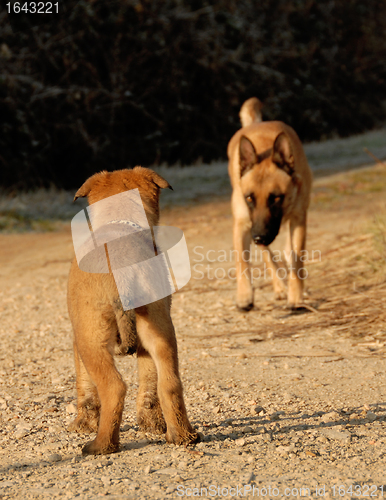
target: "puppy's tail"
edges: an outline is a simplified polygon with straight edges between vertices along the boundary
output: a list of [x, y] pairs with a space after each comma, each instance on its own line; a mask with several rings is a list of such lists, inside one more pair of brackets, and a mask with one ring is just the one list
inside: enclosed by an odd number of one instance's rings
[[240, 110], [239, 116], [243, 128], [244, 127], [248, 126], [254, 123], [258, 123], [262, 121], [262, 115], [261, 110], [263, 105], [259, 99], [255, 97], [253, 97], [245, 101]]

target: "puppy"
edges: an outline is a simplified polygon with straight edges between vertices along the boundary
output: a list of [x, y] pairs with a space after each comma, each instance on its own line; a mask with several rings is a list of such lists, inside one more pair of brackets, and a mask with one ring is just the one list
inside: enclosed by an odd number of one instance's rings
[[309, 206], [312, 181], [312, 174], [299, 138], [293, 129], [280, 121], [261, 122], [261, 102], [256, 98], [251, 98], [244, 103], [240, 111], [242, 127], [231, 139], [228, 146], [229, 174], [233, 190], [231, 203], [233, 216], [233, 239], [236, 256], [237, 294], [236, 303], [241, 310], [250, 310], [253, 306], [253, 293], [249, 263], [249, 254], [251, 239], [264, 250], [263, 254], [266, 265], [271, 271], [275, 296], [280, 299], [285, 291], [284, 282], [278, 277], [276, 264], [268, 247], [275, 239], [282, 224], [289, 220], [289, 233], [285, 255], [288, 259], [289, 272], [288, 289], [288, 307], [295, 308], [303, 302], [303, 292], [304, 270], [301, 259], [305, 248], [307, 210]]
[[[112, 272], [97, 273], [81, 271], [75, 258], [71, 267], [68, 284], [68, 307], [74, 334], [74, 351], [76, 371], [77, 405], [77, 416], [68, 430], [83, 432], [97, 432], [96, 438], [83, 447], [83, 454], [108, 454], [119, 450], [119, 433], [126, 391], [126, 386], [114, 363], [113, 355], [138, 353], [139, 391], [137, 399], [137, 418], [140, 429], [160, 434], [166, 432], [166, 442], [178, 444], [196, 442], [197, 436], [187, 418], [178, 366], [176, 337], [170, 314], [171, 296], [131, 310], [124, 310]], [[158, 224], [160, 188], [171, 188], [167, 181], [151, 170], [139, 166], [132, 169], [98, 173], [89, 178], [76, 193], [75, 198], [87, 197], [90, 206], [105, 199], [103, 207], [109, 203], [108, 197], [130, 190], [138, 189], [150, 228]], [[145, 258], [155, 255], [153, 240], [148, 247], [142, 245], [134, 252]], [[106, 214], [98, 208], [100, 204], [95, 206], [95, 222], [105, 222]], [[129, 221], [112, 221], [114, 226], [120, 226], [124, 223], [134, 224]]]

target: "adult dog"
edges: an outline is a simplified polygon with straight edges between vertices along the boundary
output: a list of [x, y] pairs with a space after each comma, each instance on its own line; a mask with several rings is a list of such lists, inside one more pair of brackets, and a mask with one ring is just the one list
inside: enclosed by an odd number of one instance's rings
[[276, 298], [282, 297], [285, 287], [277, 272], [277, 265], [268, 246], [276, 237], [282, 224], [289, 220], [289, 235], [285, 254], [289, 267], [288, 292], [288, 307], [295, 308], [302, 303], [304, 274], [303, 262], [306, 237], [306, 222], [312, 182], [312, 175], [301, 142], [293, 129], [280, 121], [261, 122], [261, 102], [256, 98], [250, 98], [241, 106], [240, 115], [242, 128], [233, 136], [228, 145], [229, 171], [232, 187], [233, 239], [236, 256], [237, 296], [236, 303], [241, 310], [250, 310], [253, 306], [253, 292], [249, 262], [249, 254], [251, 239], [264, 250], [263, 254], [266, 266], [271, 272]]
[[[124, 310], [110, 266], [107, 272], [98, 273], [81, 271], [75, 258], [70, 271], [68, 286], [68, 307], [74, 333], [74, 350], [76, 370], [77, 404], [77, 417], [68, 429], [83, 432], [97, 432], [96, 438], [83, 447], [83, 454], [105, 454], [119, 451], [119, 432], [124, 404], [126, 386], [115, 366], [113, 355], [138, 353], [139, 391], [137, 401], [137, 417], [139, 426], [142, 430], [158, 433], [166, 433], [166, 441], [177, 444], [197, 441], [197, 435], [187, 419], [178, 367], [177, 346], [174, 329], [170, 314], [171, 296], [131, 310]], [[76, 193], [75, 198], [87, 197], [90, 206], [125, 191], [138, 189], [148, 224], [151, 228], [157, 225], [159, 217], [159, 200], [160, 188], [170, 188], [168, 182], [151, 170], [139, 167], [132, 169], [98, 173], [89, 178]], [[143, 260], [154, 254], [154, 241], [150, 238], [150, 244], [134, 249], [134, 255]], [[103, 221], [110, 216], [98, 208], [100, 204], [95, 206], [96, 222]], [[115, 230], [135, 224], [130, 221], [112, 220]]]

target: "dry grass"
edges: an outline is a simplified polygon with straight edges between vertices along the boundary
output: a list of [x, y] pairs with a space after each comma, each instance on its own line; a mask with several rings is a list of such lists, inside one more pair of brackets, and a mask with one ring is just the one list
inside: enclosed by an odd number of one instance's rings
[[[51, 231], [62, 227], [60, 221], [68, 221], [86, 205], [82, 199], [73, 204], [74, 191], [52, 189], [40, 189], [30, 192], [19, 192], [8, 194], [0, 191], [0, 232], [32, 231]], [[166, 165], [154, 168], [173, 185], [174, 191], [165, 190], [161, 197], [161, 209], [184, 205], [193, 205], [222, 197], [230, 198], [231, 190], [226, 162], [214, 162], [210, 165], [198, 163], [190, 167], [168, 166]], [[305, 149], [310, 165], [316, 177], [360, 167], [373, 162], [364, 151], [365, 146], [379, 158], [386, 158], [385, 130], [383, 129], [343, 139], [334, 139], [322, 142], [305, 144]], [[340, 199], [341, 195], [359, 191], [364, 192], [378, 192], [384, 189], [386, 182], [386, 172], [370, 173], [359, 171], [357, 177], [353, 177], [349, 186], [344, 178], [338, 185], [328, 184], [323, 179], [323, 187], [315, 187], [314, 203], [327, 203]], [[377, 174], [377, 179], [372, 177]]]

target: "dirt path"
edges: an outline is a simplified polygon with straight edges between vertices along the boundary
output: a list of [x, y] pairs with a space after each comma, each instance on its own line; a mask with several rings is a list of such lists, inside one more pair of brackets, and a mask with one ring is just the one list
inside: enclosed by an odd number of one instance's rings
[[[135, 357], [117, 362], [129, 387], [121, 433], [122, 452], [106, 457], [82, 457], [79, 450], [89, 436], [68, 433], [65, 428], [74, 416], [75, 385], [70, 324], [66, 308], [66, 280], [73, 252], [69, 227], [56, 233], [0, 235], [0, 342], [0, 498], [68, 498], [91, 499], [101, 496], [117, 499], [198, 496], [212, 498], [254, 496], [270, 498], [346, 498], [385, 495], [386, 437], [386, 377], [385, 248], [384, 240], [386, 173], [380, 167], [318, 180], [315, 186], [309, 221], [308, 305], [317, 312], [289, 313], [282, 302], [273, 302], [270, 280], [256, 279], [256, 308], [245, 314], [234, 308], [235, 282], [232, 269], [231, 215], [228, 201], [165, 211], [162, 222], [183, 228], [190, 251], [193, 277], [187, 286], [173, 298], [173, 317], [178, 339], [181, 371], [189, 417], [204, 438], [202, 442], [188, 449], [166, 445], [164, 440], [137, 432], [135, 413], [137, 378]], [[280, 235], [273, 248], [281, 248], [284, 235]], [[255, 263], [256, 275], [263, 270], [261, 262]]]

